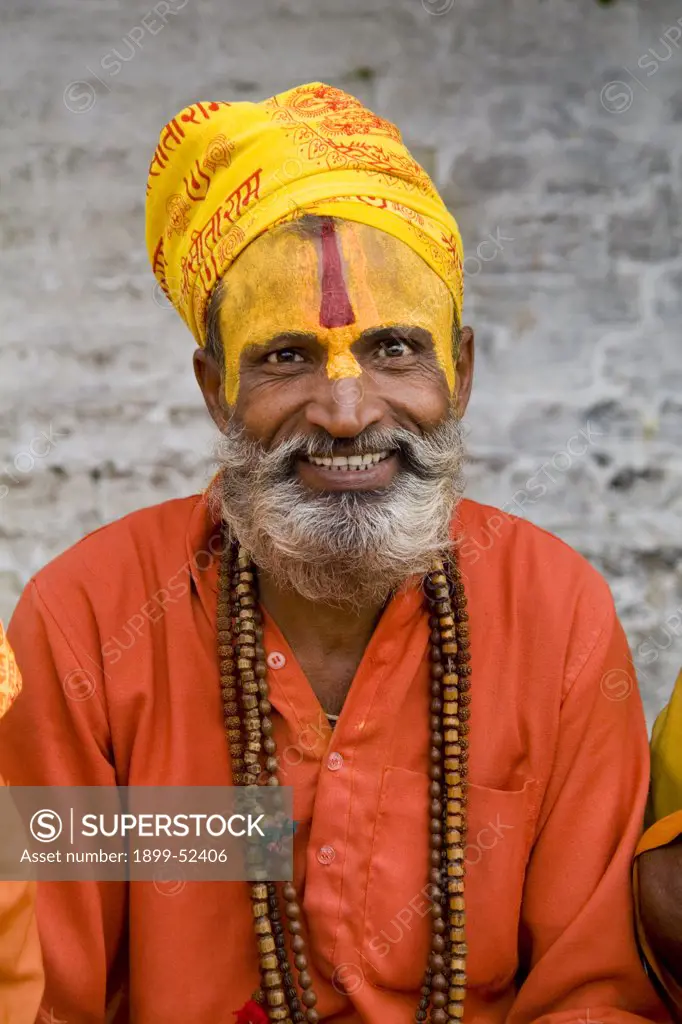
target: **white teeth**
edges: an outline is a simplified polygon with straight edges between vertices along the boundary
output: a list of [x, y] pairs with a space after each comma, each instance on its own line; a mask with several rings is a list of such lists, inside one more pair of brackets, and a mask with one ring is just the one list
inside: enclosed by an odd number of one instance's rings
[[309, 460], [314, 465], [330, 468], [336, 471], [361, 471], [367, 469], [386, 458], [391, 454], [389, 451], [383, 451], [376, 453], [370, 453], [363, 455], [327, 457], [308, 456]]

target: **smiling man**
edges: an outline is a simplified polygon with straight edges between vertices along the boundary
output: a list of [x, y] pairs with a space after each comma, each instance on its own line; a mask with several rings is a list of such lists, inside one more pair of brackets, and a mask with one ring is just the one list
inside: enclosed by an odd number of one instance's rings
[[2, 738], [1, 765], [17, 781], [28, 784], [293, 786], [296, 821], [294, 877], [291, 883], [195, 883], [169, 891], [152, 884], [50, 884], [40, 889], [39, 916], [47, 973], [45, 1005], [71, 1024], [268, 1021], [350, 1024], [556, 1021], [622, 1022], [665, 1017], [639, 963], [628, 879], [648, 789], [647, 735], [628, 648], [605, 581], [565, 544], [528, 524], [462, 498], [462, 421], [473, 378], [473, 333], [462, 324], [463, 256], [457, 225], [393, 126], [338, 89], [312, 82], [259, 103], [194, 103], [165, 126], [150, 167], [146, 233], [154, 273], [196, 339], [195, 376], [220, 434], [219, 471], [205, 494], [134, 513], [83, 540], [30, 581], [11, 626], [27, 682]]

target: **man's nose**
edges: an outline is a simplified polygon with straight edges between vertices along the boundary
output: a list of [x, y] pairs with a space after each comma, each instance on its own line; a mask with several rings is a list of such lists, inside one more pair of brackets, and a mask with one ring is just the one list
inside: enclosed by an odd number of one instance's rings
[[333, 381], [321, 373], [316, 381], [314, 392], [306, 407], [305, 414], [309, 425], [321, 428], [333, 437], [354, 437], [370, 426], [381, 421], [384, 414], [384, 404], [376, 394], [366, 372], [357, 377], [344, 377]]

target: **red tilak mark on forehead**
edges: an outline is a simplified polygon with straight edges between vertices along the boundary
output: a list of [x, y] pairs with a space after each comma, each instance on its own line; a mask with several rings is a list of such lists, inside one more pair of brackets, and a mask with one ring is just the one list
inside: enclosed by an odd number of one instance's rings
[[321, 244], [322, 248], [322, 274], [321, 289], [322, 293], [319, 320], [320, 325], [326, 327], [339, 327], [354, 323], [356, 319], [347, 293], [342, 268], [341, 257], [333, 222], [326, 218], [322, 226]]

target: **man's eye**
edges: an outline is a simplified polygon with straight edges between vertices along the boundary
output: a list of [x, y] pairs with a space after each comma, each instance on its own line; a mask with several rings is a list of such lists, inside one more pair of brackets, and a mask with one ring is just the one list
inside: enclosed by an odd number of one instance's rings
[[302, 355], [294, 349], [281, 349], [268, 354], [265, 361], [271, 364], [288, 363], [300, 362], [304, 361]]
[[413, 351], [412, 347], [404, 339], [398, 338], [392, 338], [380, 342], [378, 348], [378, 354], [379, 358], [394, 358], [409, 354]]

